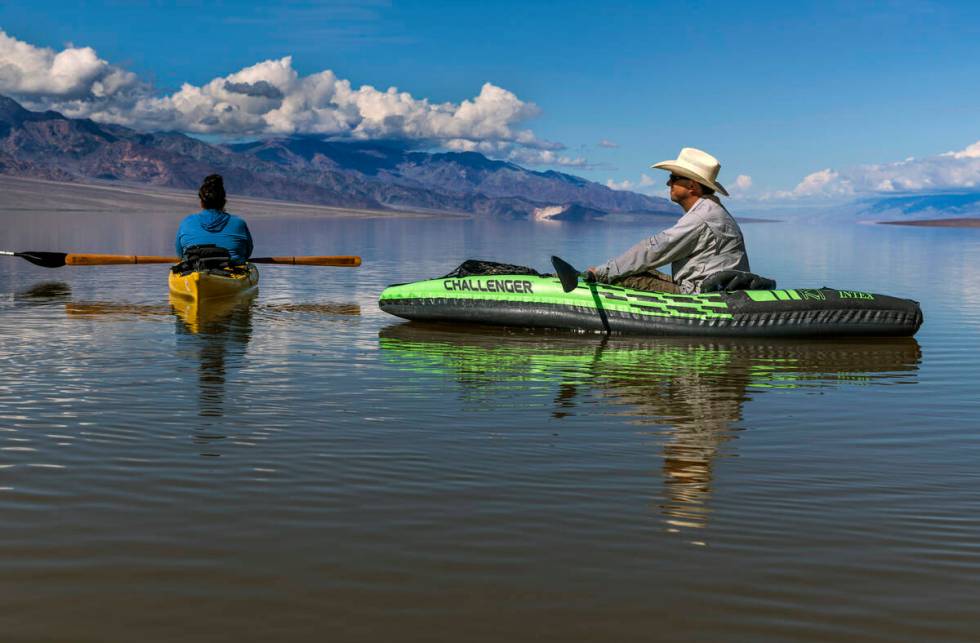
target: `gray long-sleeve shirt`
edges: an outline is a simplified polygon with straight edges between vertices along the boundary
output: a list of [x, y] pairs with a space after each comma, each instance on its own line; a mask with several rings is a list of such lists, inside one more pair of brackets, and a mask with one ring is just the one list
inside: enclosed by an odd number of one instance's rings
[[606, 283], [671, 263], [673, 279], [684, 293], [698, 293], [703, 279], [717, 272], [732, 269], [746, 271], [750, 269], [742, 233], [737, 223], [714, 195], [700, 198], [672, 227], [638, 243], [621, 255], [596, 268], [598, 280]]

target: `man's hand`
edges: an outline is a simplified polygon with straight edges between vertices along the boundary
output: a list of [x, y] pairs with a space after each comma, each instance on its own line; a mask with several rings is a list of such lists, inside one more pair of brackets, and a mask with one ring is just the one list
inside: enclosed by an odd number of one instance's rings
[[582, 279], [587, 283], [597, 283], [597, 278], [596, 271], [595, 267], [590, 267], [581, 274]]

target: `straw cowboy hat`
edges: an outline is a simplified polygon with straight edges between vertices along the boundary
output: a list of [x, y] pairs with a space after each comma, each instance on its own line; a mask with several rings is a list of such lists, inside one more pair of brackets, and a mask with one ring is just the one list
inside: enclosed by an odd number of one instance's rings
[[717, 176], [721, 165], [715, 157], [699, 149], [686, 147], [682, 149], [677, 159], [664, 161], [651, 165], [652, 168], [662, 169], [693, 180], [726, 196], [730, 196], [723, 186], [716, 181]]

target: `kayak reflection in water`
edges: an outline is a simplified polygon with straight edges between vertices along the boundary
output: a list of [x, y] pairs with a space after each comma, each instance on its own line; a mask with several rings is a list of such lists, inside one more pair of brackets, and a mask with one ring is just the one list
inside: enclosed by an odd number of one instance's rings
[[183, 258], [188, 248], [211, 245], [228, 250], [233, 264], [245, 263], [252, 253], [253, 241], [247, 225], [243, 219], [225, 211], [226, 195], [222, 177], [215, 173], [205, 178], [199, 190], [199, 197], [202, 211], [188, 216], [181, 222], [177, 232], [175, 245], [178, 256]]
[[[228, 382], [241, 381], [234, 375], [244, 367], [256, 317], [272, 323], [286, 323], [290, 316], [315, 316], [317, 324], [360, 316], [360, 307], [353, 303], [309, 303], [257, 304], [257, 291], [252, 290], [240, 296], [201, 301], [187, 298], [171, 293], [170, 302], [177, 319], [176, 333], [178, 355], [197, 365], [198, 411], [199, 422], [193, 436], [194, 445], [211, 448], [200, 453], [204, 456], [221, 456], [217, 446], [225, 441], [234, 441], [240, 445], [251, 438], [234, 431], [244, 423], [236, 421], [235, 413], [251, 411], [235, 394], [235, 386], [229, 393]], [[247, 395], [246, 388], [237, 388], [241, 395]]]
[[[919, 345], [913, 338], [883, 338], [879, 340], [820, 340], [657, 338], [606, 337], [598, 342], [577, 336], [481, 329], [479, 333], [451, 332], [444, 326], [409, 323], [383, 328], [379, 341], [386, 360], [403, 369], [451, 376], [462, 388], [465, 401], [493, 399], [499, 390], [512, 391], [518, 384], [528, 400], [541, 400], [541, 387], [556, 388], [551, 416], [558, 421], [575, 415], [600, 414], [606, 417], [627, 417], [630, 423], [657, 428], [641, 432], [661, 448], [664, 490], [659, 506], [668, 530], [689, 533], [704, 530], [708, 522], [716, 461], [734, 455], [734, 444], [743, 416], [743, 405], [757, 396], [774, 390], [893, 383], [913, 383], [921, 356]], [[700, 544], [701, 535], [691, 539]]]
[[[171, 304], [177, 318], [177, 353], [197, 362], [199, 407], [198, 414], [202, 421], [194, 435], [194, 443], [202, 446], [209, 445], [226, 438], [224, 427], [233, 423], [225, 420], [226, 377], [228, 372], [242, 367], [252, 332], [252, 312], [255, 296], [253, 292], [240, 297], [201, 302], [171, 295]], [[201, 455], [220, 455], [208, 452]]]
[[24, 290], [19, 291], [14, 294], [14, 301], [18, 303], [31, 304], [43, 304], [63, 301], [67, 303], [71, 300], [71, 287], [68, 283], [57, 281], [47, 281], [37, 283]]

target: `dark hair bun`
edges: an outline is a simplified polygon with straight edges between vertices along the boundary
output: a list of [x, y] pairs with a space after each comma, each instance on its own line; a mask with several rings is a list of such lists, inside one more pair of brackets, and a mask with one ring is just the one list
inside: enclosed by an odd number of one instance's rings
[[205, 178], [199, 190], [199, 196], [202, 208], [223, 211], [226, 203], [226, 195], [221, 175], [213, 174]]

